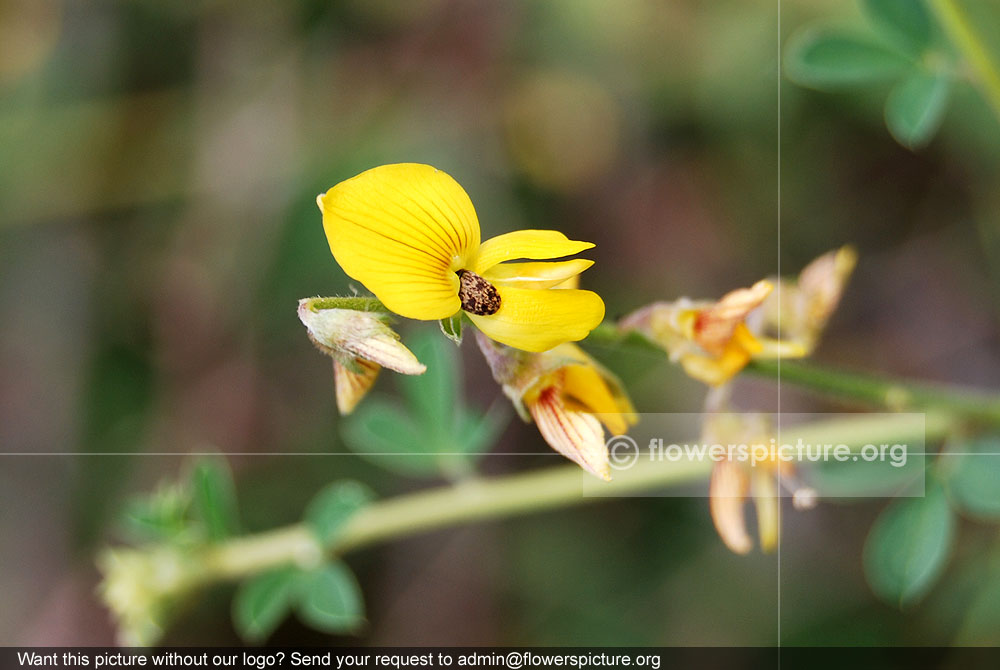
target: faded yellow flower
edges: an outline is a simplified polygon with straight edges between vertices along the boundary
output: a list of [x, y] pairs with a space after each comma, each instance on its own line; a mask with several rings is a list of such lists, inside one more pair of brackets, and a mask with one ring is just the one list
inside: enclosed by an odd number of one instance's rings
[[530, 354], [499, 345], [477, 333], [477, 341], [487, 360], [495, 378], [523, 417], [534, 421], [543, 437], [550, 446], [588, 471], [606, 480], [611, 479], [604, 429], [615, 435], [624, 434], [637, 419], [634, 408], [618, 379], [576, 345], [565, 344], [544, 353]]
[[755, 413], [710, 413], [703, 428], [702, 442], [709, 444], [745, 446], [753, 457], [747, 460], [719, 460], [713, 466], [709, 490], [711, 516], [716, 529], [726, 546], [736, 553], [745, 555], [753, 548], [753, 542], [747, 530], [745, 508], [747, 500], [752, 500], [756, 514], [761, 551], [771, 552], [778, 546], [780, 532], [780, 503], [779, 482], [792, 491], [798, 508], [811, 507], [815, 502], [815, 493], [810, 489], [800, 486], [795, 476], [794, 464], [782, 458], [773, 440], [774, 432], [767, 415]]
[[845, 246], [820, 256], [807, 265], [795, 279], [773, 279], [779, 289], [767, 297], [762, 307], [764, 317], [763, 330], [775, 333], [783, 339], [797, 343], [808, 352], [813, 352], [829, 319], [838, 306], [847, 283], [857, 263], [857, 252], [851, 246]]
[[619, 329], [623, 332], [638, 332], [666, 350], [672, 361], [679, 362], [689, 375], [712, 386], [718, 386], [730, 380], [753, 358], [797, 357], [805, 355], [804, 348], [796, 344], [756, 336], [747, 322], [774, 289], [769, 281], [759, 281], [751, 287], [734, 290], [717, 301], [695, 301], [685, 298], [672, 302], [658, 302], [640, 309], [619, 321]]

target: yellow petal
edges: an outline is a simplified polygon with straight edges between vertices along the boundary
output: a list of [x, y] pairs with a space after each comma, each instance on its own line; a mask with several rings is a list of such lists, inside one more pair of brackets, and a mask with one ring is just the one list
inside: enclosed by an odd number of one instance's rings
[[497, 285], [501, 301], [499, 311], [490, 315], [477, 315], [469, 313], [469, 317], [482, 332], [492, 339], [516, 348], [532, 352], [545, 351], [563, 343], [583, 339], [602, 321], [605, 309], [603, 301], [596, 293], [575, 289], [557, 289], [534, 290]]
[[580, 287], [580, 277], [578, 274], [570, 277], [552, 287], [552, 288], [563, 289], [576, 289]]
[[711, 307], [699, 311], [694, 326], [694, 338], [701, 347], [713, 355], [720, 355], [733, 335], [736, 328], [750, 313], [760, 305], [772, 290], [773, 286], [770, 282], [762, 280], [748, 289], [738, 289], [727, 294]]
[[335, 360], [333, 364], [336, 398], [338, 409], [342, 415], [350, 414], [374, 383], [380, 370], [380, 366], [365, 360], [356, 360], [358, 371], [351, 371]]
[[[551, 262], [502, 263], [495, 265], [484, 273], [483, 277], [491, 282], [522, 288], [546, 289], [575, 278], [593, 264], [593, 260], [575, 259], [570, 261]], [[573, 286], [559, 286], [563, 288], [576, 288]]]
[[396, 164], [373, 168], [335, 186], [317, 200], [323, 213], [324, 228], [333, 256], [348, 275], [362, 283], [392, 311], [409, 318], [431, 320], [451, 316], [460, 309], [457, 270], [463, 267], [479, 246], [479, 225], [473, 205], [462, 187], [445, 173], [425, 164]]
[[473, 262], [472, 271], [481, 275], [500, 262], [522, 259], [554, 259], [572, 255], [595, 246], [593, 243], [569, 240], [562, 232], [550, 230], [521, 230], [500, 235], [483, 242]]
[[742, 467], [729, 461], [719, 461], [713, 468], [710, 483], [710, 510], [714, 525], [725, 544], [734, 552], [740, 554], [747, 554], [752, 549], [752, 541], [747, 532], [743, 507], [749, 484], [747, 476]]
[[753, 472], [752, 479], [752, 493], [756, 511], [761, 548], [765, 552], [771, 552], [778, 546], [780, 527], [778, 496], [777, 485], [773, 474], [766, 469], [758, 469]]
[[549, 387], [542, 392], [537, 399], [529, 404], [529, 410], [542, 436], [551, 447], [588, 471], [607, 481], [611, 480], [606, 444], [603, 430], [599, 421], [593, 415], [569, 410], [563, 403], [558, 391], [555, 387]]
[[685, 355], [680, 360], [682, 366], [688, 375], [711, 386], [718, 386], [730, 380], [746, 366], [750, 359], [750, 355], [743, 350], [735, 347], [730, 347], [718, 358], [694, 354]]
[[581, 364], [570, 364], [561, 369], [561, 379], [562, 389], [568, 405], [596, 415], [613, 435], [621, 435], [627, 432], [629, 425], [636, 423], [637, 419], [634, 409], [622, 386], [615, 376], [580, 351], [585, 358]]

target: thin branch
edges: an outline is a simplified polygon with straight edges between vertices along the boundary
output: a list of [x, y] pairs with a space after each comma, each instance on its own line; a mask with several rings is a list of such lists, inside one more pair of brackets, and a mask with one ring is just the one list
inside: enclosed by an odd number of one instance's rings
[[958, 0], [930, 0], [931, 5], [944, 29], [973, 72], [987, 100], [992, 107], [999, 120], [1000, 118], [1000, 69], [976, 29], [970, 17]]

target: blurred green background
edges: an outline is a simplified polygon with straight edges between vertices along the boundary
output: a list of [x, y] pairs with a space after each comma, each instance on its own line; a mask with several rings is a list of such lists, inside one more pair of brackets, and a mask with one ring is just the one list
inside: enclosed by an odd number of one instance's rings
[[[657, 298], [712, 297], [779, 271], [792, 275], [816, 255], [847, 242], [858, 246], [862, 263], [816, 357], [824, 363], [993, 388], [1000, 382], [1000, 125], [976, 90], [960, 85], [937, 138], [916, 154], [896, 144], [882, 120], [885, 86], [826, 94], [781, 79], [780, 50], [791, 34], [818, 21], [865, 27], [859, 8], [848, 0], [782, 0], [737, 0], [524, 0], [365, 0], [280, 2], [0, 0], [0, 450], [0, 644], [108, 644], [115, 638], [107, 615], [95, 598], [94, 552], [119, 536], [115, 523], [123, 501], [183, 472], [186, 452], [231, 452], [245, 527], [258, 531], [297, 520], [307, 499], [332, 478], [357, 477], [385, 497], [441, 481], [399, 476], [343, 452], [328, 360], [312, 349], [294, 312], [298, 298], [353, 290], [329, 253], [314, 196], [369, 166], [402, 161], [429, 162], [456, 177], [477, 206], [484, 238], [518, 228], [555, 228], [597, 245], [583, 283], [603, 295], [612, 318]], [[902, 611], [878, 602], [864, 581], [860, 548], [884, 500], [858, 500], [785, 515], [781, 558], [731, 555], [714, 533], [705, 498], [635, 498], [421, 536], [349, 556], [365, 591], [370, 624], [360, 638], [327, 638], [289, 619], [272, 643], [663, 645], [875, 644], [1000, 643], [1000, 561], [995, 526], [966, 521], [950, 569], [924, 602]], [[591, 349], [625, 379], [641, 412], [699, 411], [704, 388], [655, 356]], [[220, 644], [238, 641], [229, 618], [231, 588], [218, 587], [190, 607], [165, 643]], [[485, 410], [500, 394], [471, 341], [462, 347], [467, 402]], [[535, 429], [512, 422], [496, 451], [547, 452]], [[736, 398], [751, 408], [775, 409], [775, 384], [741, 380]], [[560, 463], [553, 457], [483, 457], [482, 470], [495, 474]], [[837, 409], [785, 386], [780, 404], [787, 412]], [[990, 0], [967, 1], [982, 17], [1000, 13]], [[394, 394], [398, 381], [386, 373], [374, 393]], [[997, 46], [1000, 20], [981, 26]]]

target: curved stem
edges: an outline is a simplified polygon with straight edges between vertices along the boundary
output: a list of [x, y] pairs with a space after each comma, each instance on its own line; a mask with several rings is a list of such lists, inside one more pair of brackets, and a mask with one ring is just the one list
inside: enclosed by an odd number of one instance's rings
[[[601, 482], [574, 465], [564, 465], [518, 474], [476, 480], [387, 499], [364, 508], [351, 519], [329, 551], [337, 555], [387, 541], [447, 527], [597, 502], [610, 498], [631, 496], [707, 480], [713, 462], [709, 459], [665, 462], [650, 458], [637, 458], [634, 466], [616, 471], [612, 483]], [[204, 571], [197, 581], [202, 584], [220, 580], [240, 579], [286, 564], [315, 562], [324, 552], [316, 538], [304, 524], [298, 524], [231, 540], [207, 550], [201, 563]], [[894, 416], [857, 416], [782, 428], [782, 441], [794, 442], [797, 438], [808, 444], [841, 443], [858, 446], [867, 443], [900, 442], [912, 444], [941, 440], [955, 427], [953, 418], [945, 414], [929, 413], [922, 417], [902, 414]], [[697, 490], [686, 494], [698, 496]]]
[[985, 96], [999, 119], [1000, 117], [1000, 69], [994, 61], [967, 13], [961, 6], [959, 0], [930, 0], [931, 5], [948, 35], [974, 72]]

